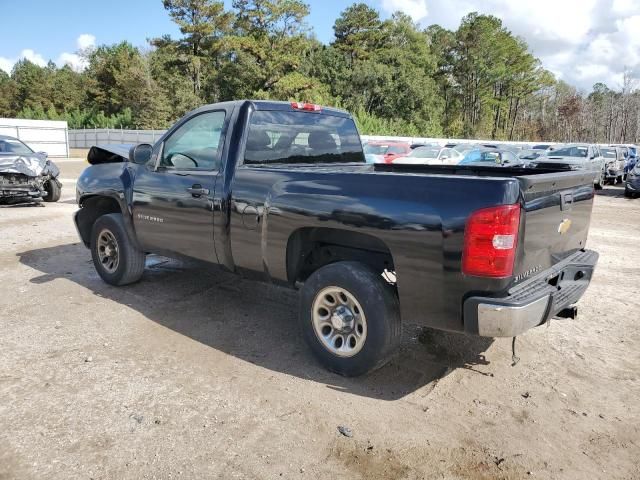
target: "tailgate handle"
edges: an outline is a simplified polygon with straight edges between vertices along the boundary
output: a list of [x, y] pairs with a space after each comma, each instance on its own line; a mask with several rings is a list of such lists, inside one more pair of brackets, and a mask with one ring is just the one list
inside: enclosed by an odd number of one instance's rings
[[567, 210], [571, 210], [573, 203], [573, 194], [571, 193], [564, 193], [562, 194], [561, 195], [561, 209], [562, 211]]

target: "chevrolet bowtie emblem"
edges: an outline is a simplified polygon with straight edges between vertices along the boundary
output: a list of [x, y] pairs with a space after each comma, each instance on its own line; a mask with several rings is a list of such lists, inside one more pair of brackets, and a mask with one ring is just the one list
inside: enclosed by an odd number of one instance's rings
[[558, 233], [563, 234], [567, 233], [571, 227], [572, 223], [573, 222], [569, 219], [564, 219], [559, 225], [558, 229]]

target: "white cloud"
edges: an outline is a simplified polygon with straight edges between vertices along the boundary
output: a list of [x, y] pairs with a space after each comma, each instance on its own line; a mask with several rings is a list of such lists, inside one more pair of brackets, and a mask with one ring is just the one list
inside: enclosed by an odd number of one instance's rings
[[90, 48], [95, 47], [96, 43], [96, 37], [93, 35], [84, 33], [80, 35], [77, 39], [77, 45], [78, 49], [83, 50]]
[[20, 55], [20, 58], [23, 58], [41, 67], [46, 66], [47, 62], [42, 55], [37, 53], [31, 49], [23, 49]]
[[474, 11], [484, 14], [490, 14], [502, 19], [504, 26], [515, 34], [526, 40], [531, 50], [542, 61], [543, 66], [567, 82], [588, 91], [595, 82], [604, 82], [613, 88], [619, 88], [623, 70], [628, 67], [640, 76], [640, 0], [634, 0], [490, 0], [377, 0], [386, 13], [401, 9], [426, 26], [436, 23], [454, 31], [459, 25], [462, 17]]
[[63, 52], [58, 58], [57, 63], [59, 66], [68, 65], [75, 71], [80, 72], [87, 68], [88, 64], [86, 58], [82, 56], [82, 53], [95, 47], [96, 43], [96, 37], [90, 34], [84, 33], [77, 38], [76, 43], [78, 49], [78, 53]]
[[[84, 70], [88, 64], [87, 60], [80, 54], [83, 52], [96, 46], [96, 39], [94, 35], [88, 34], [81, 34], [75, 42], [80, 53], [75, 53], [64, 52], [59, 55], [55, 63], [61, 67], [65, 65], [69, 65], [74, 70], [79, 72]], [[14, 58], [0, 57], [0, 69], [10, 74], [15, 63], [21, 59], [26, 59], [37, 65], [42, 67], [46, 66], [47, 62], [43, 56], [32, 49], [23, 49], [18, 57]]]
[[412, 17], [414, 21], [418, 21], [424, 18], [428, 15], [427, 0], [382, 0], [382, 8], [389, 13], [393, 13], [400, 11]]
[[65, 52], [58, 57], [57, 63], [59, 67], [60, 66], [69, 65], [74, 71], [80, 72], [84, 70], [88, 65], [87, 60], [78, 54]]
[[12, 69], [15, 62], [11, 59], [6, 58], [4, 57], [0, 57], [0, 70], [2, 70], [9, 74], [10, 74]]
[[0, 69], [1, 69], [10, 74], [16, 62], [21, 59], [26, 59], [39, 66], [42, 67], [46, 66], [47, 62], [41, 54], [37, 53], [31, 49], [24, 49], [17, 58], [0, 57]]

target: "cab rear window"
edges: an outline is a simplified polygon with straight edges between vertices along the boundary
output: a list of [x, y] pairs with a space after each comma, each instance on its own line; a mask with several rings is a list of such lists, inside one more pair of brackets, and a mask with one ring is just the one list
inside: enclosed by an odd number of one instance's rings
[[294, 163], [366, 163], [359, 136], [352, 119], [332, 115], [302, 112], [264, 111], [255, 111], [251, 117], [245, 151], [244, 164]]

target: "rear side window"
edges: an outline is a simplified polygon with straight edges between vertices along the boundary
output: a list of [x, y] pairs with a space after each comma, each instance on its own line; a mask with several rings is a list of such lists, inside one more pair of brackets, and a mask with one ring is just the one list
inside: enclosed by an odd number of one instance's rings
[[365, 163], [365, 159], [357, 130], [352, 119], [329, 115], [304, 112], [257, 111], [251, 116], [246, 146], [244, 164], [292, 163], [313, 163], [356, 162]]

